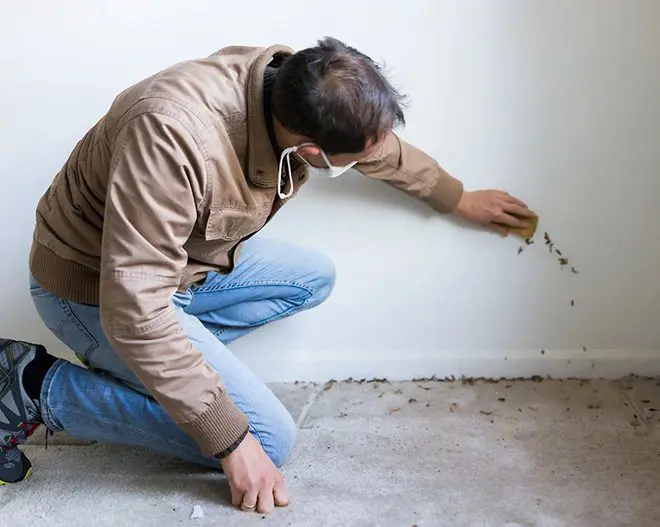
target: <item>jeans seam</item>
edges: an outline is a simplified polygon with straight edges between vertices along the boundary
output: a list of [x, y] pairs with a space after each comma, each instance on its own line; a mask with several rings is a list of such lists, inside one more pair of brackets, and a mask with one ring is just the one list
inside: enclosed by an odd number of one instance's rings
[[271, 280], [260, 280], [256, 281], [234, 282], [226, 285], [212, 286], [203, 286], [194, 289], [194, 294], [198, 293], [203, 294], [242, 288], [258, 286], [290, 286], [300, 288], [313, 296], [315, 292], [315, 289], [310, 288], [303, 283], [293, 281]]
[[94, 336], [87, 329], [73, 311], [70, 304], [67, 300], [59, 298], [59, 302], [61, 307], [67, 317], [88, 340], [89, 344], [82, 354], [84, 359], [88, 360], [91, 353], [98, 348], [98, 342]]
[[54, 419], [51, 413], [51, 404], [50, 404], [52, 388], [54, 383], [55, 377], [58, 375], [59, 371], [67, 362], [62, 359], [59, 362], [52, 366], [43, 381], [42, 391], [40, 395], [44, 395], [44, 387], [45, 389], [45, 395], [44, 400], [40, 401], [42, 406], [41, 411], [42, 420], [47, 427], [48, 428], [53, 431], [59, 431], [63, 428], [59, 426], [54, 426]]
[[[211, 293], [249, 287], [260, 286], [292, 286], [303, 290], [309, 295], [300, 305], [294, 306], [278, 314], [264, 320], [251, 324], [251, 328], [265, 325], [277, 320], [284, 318], [300, 310], [314, 297], [316, 290], [308, 287], [300, 282], [276, 280], [256, 280], [252, 281], [234, 282], [228, 285], [214, 286], [202, 286], [192, 290], [193, 295]], [[217, 336], [233, 328], [229, 327], [221, 327], [223, 328], [213, 330], [213, 334]]]
[[[305, 306], [313, 297], [313, 293], [310, 293], [310, 296], [307, 298], [299, 305], [294, 306], [278, 314], [264, 320], [252, 324], [248, 327], [259, 327], [281, 319], [290, 316], [298, 311], [302, 310]], [[234, 327], [229, 327], [223, 326], [222, 328], [213, 330], [213, 334], [217, 335], [221, 334], [232, 329], [237, 329]]]

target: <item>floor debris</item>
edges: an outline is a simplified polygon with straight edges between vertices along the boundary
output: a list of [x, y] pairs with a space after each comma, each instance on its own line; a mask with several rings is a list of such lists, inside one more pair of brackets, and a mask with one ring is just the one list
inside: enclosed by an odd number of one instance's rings
[[[119, 445], [69, 446], [45, 452], [42, 445], [26, 445], [25, 450], [35, 466], [35, 478], [15, 489], [0, 490], [0, 525], [27, 526], [25, 512], [48, 515], [41, 525], [89, 527], [90, 523], [84, 513], [92, 502], [99, 527], [123, 527], [142, 522], [152, 527], [176, 525], [238, 527], [276, 525], [344, 527], [363, 525], [401, 526], [486, 525], [501, 527], [514, 520], [524, 525], [657, 525], [658, 498], [652, 490], [660, 470], [660, 410], [660, 395], [659, 378], [646, 380], [573, 380], [534, 382], [506, 379], [495, 385], [427, 384], [433, 390], [425, 392], [410, 382], [382, 385], [376, 390], [364, 385], [336, 383], [329, 392], [323, 392], [324, 382], [303, 392], [305, 384], [280, 384], [272, 386], [295, 418], [305, 404], [311, 389], [322, 393], [304, 421], [295, 454], [286, 466], [286, 481], [294, 504], [262, 519], [262, 513], [243, 513], [232, 505], [223, 476], [166, 457]], [[499, 484], [514, 468], [517, 483], [512, 496]], [[389, 500], [362, 500], [358, 497], [373, 486]], [[190, 519], [195, 503], [203, 508], [203, 518]], [[401, 462], [412, 475], [402, 487]], [[51, 491], [66, 484], [67, 499]], [[442, 491], [450, 480], [461, 493]], [[549, 358], [557, 352], [543, 344]], [[589, 409], [588, 404], [601, 404], [602, 409]], [[448, 407], [454, 402], [458, 406], [453, 414]], [[392, 395], [400, 387], [404, 395]], [[530, 354], [540, 353], [537, 345]], [[419, 401], [408, 405], [410, 397]]]
[[200, 505], [195, 504], [193, 507], [193, 510], [191, 514], [190, 519], [200, 519], [204, 518], [204, 514], [203, 510]]

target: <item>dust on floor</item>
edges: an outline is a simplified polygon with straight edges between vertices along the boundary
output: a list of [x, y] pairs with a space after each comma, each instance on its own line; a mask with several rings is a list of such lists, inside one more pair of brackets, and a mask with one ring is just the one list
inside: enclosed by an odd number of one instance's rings
[[660, 384], [655, 380], [631, 378], [619, 381], [558, 381], [442, 382], [426, 380], [403, 382], [347, 382], [318, 385], [306, 383], [272, 385], [275, 392], [299, 421], [300, 431], [295, 452], [284, 470], [292, 496], [292, 504], [267, 516], [236, 511], [228, 503], [229, 492], [222, 475], [142, 450], [80, 442], [60, 434], [50, 439], [48, 451], [35, 439], [25, 449], [36, 467], [30, 481], [0, 490], [0, 524], [14, 527], [39, 525], [68, 527], [107, 526], [167, 527], [175, 525], [272, 526], [435, 526], [584, 526], [607, 527], [660, 525]]

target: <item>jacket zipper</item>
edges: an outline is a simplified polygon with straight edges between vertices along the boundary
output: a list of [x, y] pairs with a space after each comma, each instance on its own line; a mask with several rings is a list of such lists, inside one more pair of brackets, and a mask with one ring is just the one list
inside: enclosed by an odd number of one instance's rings
[[[277, 189], [275, 196], [276, 200], [269, 214], [261, 228], [254, 232], [240, 239], [229, 252], [230, 266], [228, 273], [231, 273], [235, 267], [235, 254], [238, 247], [246, 241], [260, 232], [286, 203], [296, 195], [300, 188], [299, 184], [294, 194], [288, 198], [281, 200], [277, 194]], [[294, 180], [296, 177], [300, 181], [303, 179], [304, 169], [300, 169], [294, 173]]]

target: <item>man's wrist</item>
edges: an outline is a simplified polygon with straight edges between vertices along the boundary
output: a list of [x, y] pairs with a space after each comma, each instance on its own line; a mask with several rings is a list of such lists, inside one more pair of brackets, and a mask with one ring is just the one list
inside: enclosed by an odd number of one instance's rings
[[466, 217], [469, 212], [468, 198], [470, 192], [464, 189], [454, 210], [456, 214], [462, 217]]
[[196, 441], [204, 455], [211, 457], [234, 448], [237, 440], [244, 436], [249, 426], [249, 419], [228, 396], [224, 390], [219, 387], [216, 399], [209, 404], [206, 411], [191, 421], [181, 423], [182, 428]]
[[249, 432], [249, 428], [246, 429], [239, 437], [234, 443], [224, 450], [214, 455], [216, 459], [222, 460], [229, 456], [229, 455], [235, 451], [245, 438]]

